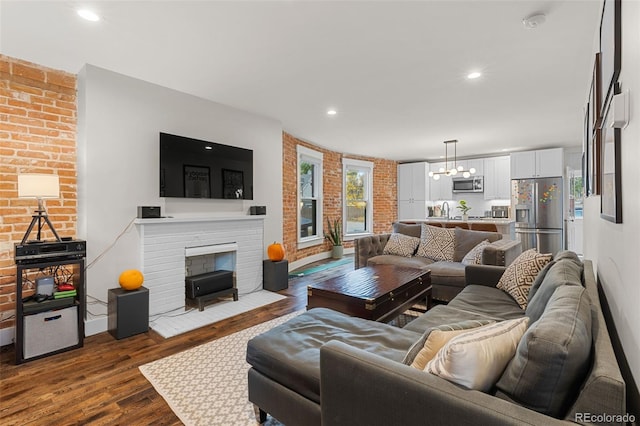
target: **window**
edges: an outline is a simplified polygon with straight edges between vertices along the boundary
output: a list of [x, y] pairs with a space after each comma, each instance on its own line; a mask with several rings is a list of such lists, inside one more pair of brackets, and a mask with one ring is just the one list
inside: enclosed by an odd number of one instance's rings
[[344, 233], [348, 236], [369, 233], [373, 233], [373, 199], [372, 195], [373, 181], [373, 163], [364, 161], [349, 159], [343, 159], [344, 193]]
[[298, 204], [299, 208], [298, 217], [298, 240], [302, 247], [309, 245], [321, 244], [323, 240], [322, 215], [322, 187], [323, 157], [322, 153], [300, 146], [297, 147], [298, 163], [298, 180], [299, 184], [298, 197]]

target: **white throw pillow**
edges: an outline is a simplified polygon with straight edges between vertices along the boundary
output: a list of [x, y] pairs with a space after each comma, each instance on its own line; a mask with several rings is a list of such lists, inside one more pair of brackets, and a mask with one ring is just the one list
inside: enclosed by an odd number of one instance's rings
[[527, 328], [528, 316], [517, 319], [504, 321], [474, 329], [457, 336], [450, 340], [425, 367], [425, 371], [434, 374], [447, 380], [473, 390], [488, 391], [493, 387], [516, 352], [518, 344]]
[[552, 254], [539, 254], [535, 248], [527, 250], [519, 255], [506, 269], [499, 281], [496, 287], [508, 293], [519, 305], [523, 310], [527, 307], [529, 291], [537, 276], [552, 259]]
[[472, 329], [495, 323], [493, 320], [469, 320], [458, 323], [438, 326], [431, 329], [421, 348], [415, 356], [410, 366], [423, 371], [427, 363], [433, 359], [441, 348], [452, 339], [459, 335], [467, 332]]
[[482, 264], [482, 256], [485, 246], [489, 245], [489, 240], [485, 239], [478, 244], [465, 255], [461, 262], [462, 264], [467, 265]]
[[396, 255], [406, 257], [412, 257], [416, 250], [420, 242], [420, 238], [413, 237], [398, 233], [392, 233], [389, 238], [383, 250], [383, 254]]
[[421, 233], [420, 242], [416, 256], [426, 257], [438, 261], [453, 261], [455, 242], [455, 228], [444, 228], [427, 225], [423, 223]]

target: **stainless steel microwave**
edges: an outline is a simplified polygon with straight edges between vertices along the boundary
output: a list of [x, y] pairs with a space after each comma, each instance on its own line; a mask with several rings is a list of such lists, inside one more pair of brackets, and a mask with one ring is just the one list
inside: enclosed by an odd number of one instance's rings
[[477, 192], [483, 192], [483, 176], [473, 176], [468, 178], [461, 177], [453, 178], [452, 181], [452, 193]]

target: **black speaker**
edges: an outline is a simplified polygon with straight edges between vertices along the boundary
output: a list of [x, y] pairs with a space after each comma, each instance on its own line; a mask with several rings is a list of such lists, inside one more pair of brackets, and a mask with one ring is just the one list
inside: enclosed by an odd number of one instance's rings
[[121, 288], [109, 289], [108, 294], [108, 331], [117, 339], [122, 339], [137, 334], [143, 333], [148, 331], [149, 310], [149, 291], [146, 287], [141, 287], [136, 290], [125, 290]]
[[250, 215], [266, 215], [266, 206], [251, 206], [250, 209]]
[[233, 287], [233, 275], [232, 271], [221, 270], [213, 272], [201, 274], [185, 278], [185, 285], [186, 297], [190, 299], [231, 288]]
[[140, 218], [160, 218], [161, 216], [161, 210], [160, 206], [138, 206], [137, 209], [137, 217]]

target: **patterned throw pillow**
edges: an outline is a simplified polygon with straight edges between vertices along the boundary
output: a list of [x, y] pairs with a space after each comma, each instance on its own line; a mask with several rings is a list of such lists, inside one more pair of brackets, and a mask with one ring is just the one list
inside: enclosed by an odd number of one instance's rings
[[413, 237], [398, 233], [392, 233], [390, 236], [388, 241], [383, 250], [383, 254], [403, 256], [406, 257], [412, 257], [414, 253], [420, 242], [420, 238]]
[[470, 389], [486, 392], [495, 384], [516, 352], [517, 347], [527, 327], [528, 316], [516, 319], [504, 321], [474, 329], [457, 336], [450, 340], [425, 367], [424, 371], [433, 374]]
[[485, 239], [478, 244], [465, 255], [461, 262], [462, 264], [467, 265], [474, 265], [474, 264], [478, 265], [482, 264], [482, 256], [485, 246], [489, 245], [489, 240]]
[[538, 274], [552, 259], [552, 254], [539, 254], [536, 249], [529, 249], [518, 256], [506, 269], [499, 281], [496, 287], [506, 292], [512, 296], [522, 309], [526, 309], [528, 301], [528, 297], [529, 291]]
[[455, 230], [452, 228], [444, 228], [427, 225], [423, 223], [422, 228], [419, 247], [416, 256], [426, 257], [438, 261], [453, 261], [455, 237]]

